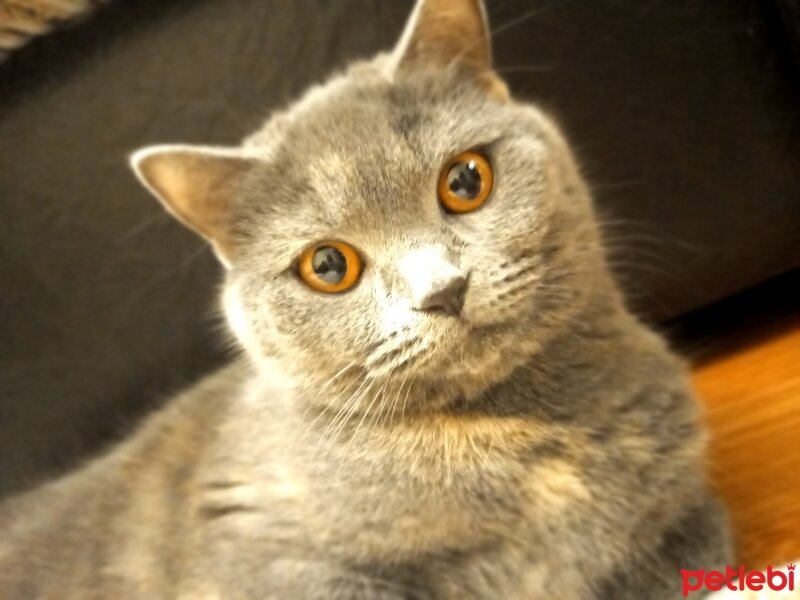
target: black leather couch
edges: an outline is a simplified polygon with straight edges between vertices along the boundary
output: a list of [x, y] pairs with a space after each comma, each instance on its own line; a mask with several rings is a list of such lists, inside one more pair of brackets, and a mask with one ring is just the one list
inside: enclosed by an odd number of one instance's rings
[[[170, 220], [135, 182], [126, 165], [127, 152], [153, 142], [235, 143], [272, 109], [281, 106], [329, 70], [393, 44], [410, 9], [412, 0], [117, 0], [77, 26], [31, 43], [0, 66], [0, 496], [68, 467], [124, 431], [170, 393], [226, 359], [218, 341], [214, 295], [219, 270], [206, 246]], [[797, 0], [591, 0], [488, 0], [498, 67], [517, 97], [537, 100], [560, 118], [594, 187], [617, 267], [635, 308], [648, 318], [660, 321], [687, 313], [800, 266], [800, 74], [795, 36], [799, 13]]]

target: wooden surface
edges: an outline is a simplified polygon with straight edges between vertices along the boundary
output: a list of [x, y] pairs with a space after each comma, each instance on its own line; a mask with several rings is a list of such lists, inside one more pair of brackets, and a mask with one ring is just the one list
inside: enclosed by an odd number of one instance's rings
[[800, 314], [763, 327], [747, 327], [726, 341], [724, 352], [695, 368], [695, 385], [706, 406], [707, 420], [712, 433], [710, 456], [713, 481], [730, 510], [737, 540], [740, 560], [753, 569], [770, 563], [776, 566], [800, 558]]

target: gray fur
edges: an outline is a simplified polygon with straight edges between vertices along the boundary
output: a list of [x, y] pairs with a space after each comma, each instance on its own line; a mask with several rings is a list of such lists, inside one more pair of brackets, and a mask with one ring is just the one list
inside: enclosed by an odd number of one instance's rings
[[[393, 69], [394, 56], [384, 55], [352, 67], [271, 120], [242, 146], [250, 165], [237, 181], [229, 212], [233, 246], [225, 286], [225, 309], [247, 355], [176, 399], [125, 443], [77, 473], [13, 500], [0, 511], [0, 596], [3, 600], [167, 598], [203, 599], [452, 598], [671, 599], [680, 595], [680, 568], [712, 567], [730, 559], [725, 517], [707, 489], [703, 465], [705, 437], [683, 363], [627, 311], [607, 268], [589, 196], [566, 143], [551, 120], [532, 105], [498, 99], [456, 62], [446, 67]], [[461, 317], [412, 309], [399, 263], [414, 250], [432, 252], [469, 276]], [[489, 155], [497, 178], [492, 196], [480, 210], [462, 216], [444, 213], [436, 200], [436, 178], [448, 157], [475, 147]], [[309, 244], [332, 237], [360, 249], [366, 264], [360, 283], [347, 293], [327, 295], [310, 290], [295, 275], [296, 256]]]

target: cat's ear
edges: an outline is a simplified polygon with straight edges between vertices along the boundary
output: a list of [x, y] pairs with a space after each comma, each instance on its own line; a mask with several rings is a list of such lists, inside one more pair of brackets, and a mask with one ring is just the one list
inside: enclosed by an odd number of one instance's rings
[[393, 54], [394, 68], [398, 71], [435, 67], [446, 67], [455, 63], [472, 73], [487, 90], [500, 99], [507, 100], [509, 96], [508, 87], [493, 70], [490, 34], [486, 12], [482, 0], [418, 0]]
[[239, 149], [215, 148], [185, 145], [164, 145], [145, 148], [132, 154], [130, 160], [133, 169], [144, 186], [159, 199], [167, 210], [180, 221], [208, 240], [225, 266], [229, 266], [235, 251], [235, 245], [232, 236], [231, 206], [236, 186], [242, 176], [253, 167], [255, 160], [244, 156]]

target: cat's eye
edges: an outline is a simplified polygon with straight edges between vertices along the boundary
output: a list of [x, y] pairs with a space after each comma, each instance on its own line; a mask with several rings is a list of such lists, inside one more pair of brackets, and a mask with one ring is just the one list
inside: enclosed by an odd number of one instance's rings
[[491, 193], [493, 185], [493, 171], [490, 163], [485, 157], [476, 152], [468, 151], [457, 155], [446, 164], [440, 175], [438, 185], [438, 194], [440, 202], [449, 212], [458, 213], [465, 213], [473, 211], [480, 207], [488, 198]]
[[317, 291], [327, 293], [336, 293], [345, 291], [353, 287], [357, 283], [362, 271], [362, 262], [358, 253], [352, 246], [340, 241], [322, 241], [308, 248], [301, 254], [298, 266], [298, 273], [300, 277], [308, 286]]

